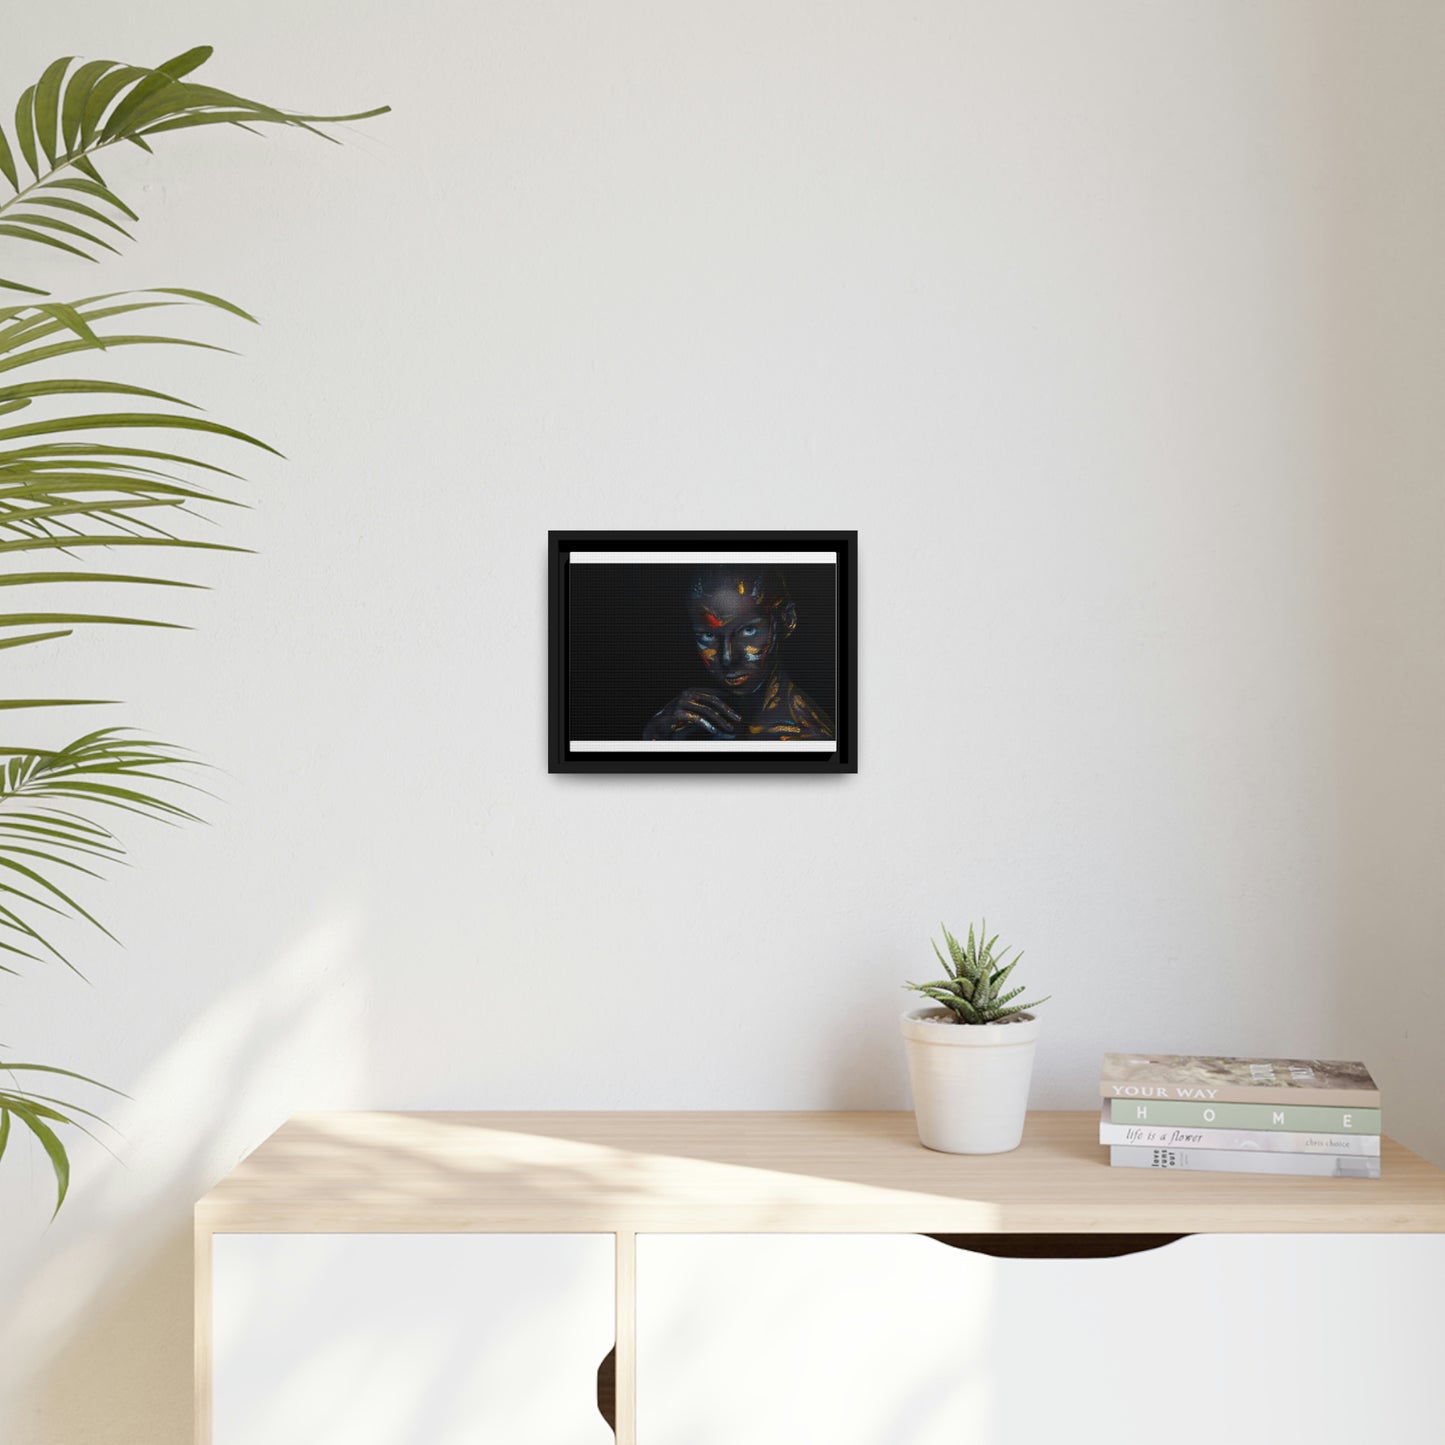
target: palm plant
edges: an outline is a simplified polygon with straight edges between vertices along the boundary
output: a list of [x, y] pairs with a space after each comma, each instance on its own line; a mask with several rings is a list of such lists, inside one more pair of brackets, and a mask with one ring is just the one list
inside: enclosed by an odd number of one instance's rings
[[987, 938], [986, 923], [981, 923], [977, 936], [971, 924], [966, 944], [960, 943], [945, 926], [941, 929], [948, 949], [946, 958], [935, 941], [932, 946], [947, 974], [946, 978], [923, 984], [907, 983], [905, 987], [923, 994], [953, 1011], [957, 1023], [979, 1025], [1006, 1021], [1048, 1001], [1048, 997], [1029, 1003], [1012, 1004], [1013, 1000], [1025, 991], [1023, 986], [1004, 992], [1004, 984], [1023, 955], [1018, 951], [1010, 961], [1006, 948], [1001, 954], [994, 954], [999, 935]]
[[[184, 399], [126, 381], [64, 375], [77, 358], [141, 345], [224, 349], [153, 327], [152, 321], [207, 311], [253, 320], [231, 301], [190, 288], [166, 287], [57, 300], [32, 277], [9, 279], [26, 259], [59, 252], [95, 263], [133, 237], [125, 224], [140, 219], [103, 177], [97, 160], [123, 142], [150, 154], [156, 136], [201, 126], [298, 128], [330, 140], [321, 125], [379, 116], [387, 107], [334, 117], [287, 112], [190, 79], [213, 52], [201, 46], [154, 67], [60, 58], [20, 95], [11, 137], [0, 123], [0, 177], [12, 193], [0, 201], [0, 236], [17, 259], [0, 265], [0, 289], [26, 298], [0, 308], [0, 417], [25, 416], [0, 428], [0, 586], [22, 600], [30, 589], [99, 588], [105, 595], [199, 586], [161, 573], [170, 549], [223, 553], [243, 550], [193, 535], [206, 510], [239, 504], [226, 492], [238, 474], [194, 454], [198, 437], [274, 452], [264, 441], [202, 416]], [[56, 920], [75, 920], [111, 935], [75, 896], [74, 876], [96, 879], [125, 853], [113, 826], [126, 814], [175, 823], [196, 820], [179, 800], [191, 760], [177, 747], [109, 726], [58, 747], [0, 746], [0, 973], [50, 962], [81, 972], [53, 939]], [[97, 1113], [43, 1090], [102, 1084], [63, 1067], [0, 1059], [0, 1158], [17, 1123], [37, 1140], [55, 1172], [58, 1211], [69, 1187], [70, 1161], [62, 1131], [98, 1122]], [[163, 618], [18, 602], [0, 617], [0, 651], [54, 643], [92, 626], [177, 627]], [[0, 713], [96, 704], [99, 698], [0, 698]], [[134, 547], [154, 562], [141, 570], [95, 562]]]

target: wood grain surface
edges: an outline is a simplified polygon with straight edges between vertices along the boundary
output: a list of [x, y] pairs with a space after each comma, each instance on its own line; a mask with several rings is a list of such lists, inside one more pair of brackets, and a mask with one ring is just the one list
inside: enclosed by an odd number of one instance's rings
[[437, 1113], [316, 1113], [291, 1119], [197, 1204], [196, 1221], [202, 1231], [705, 1231], [842, 1231], [956, 1233], [1445, 1232], [1445, 1175], [1391, 1139], [1384, 1140], [1379, 1181], [1111, 1169], [1097, 1137], [1097, 1112], [1031, 1113], [1021, 1148], [1001, 1155], [955, 1157], [920, 1147], [911, 1114], [898, 1112], [734, 1113]]

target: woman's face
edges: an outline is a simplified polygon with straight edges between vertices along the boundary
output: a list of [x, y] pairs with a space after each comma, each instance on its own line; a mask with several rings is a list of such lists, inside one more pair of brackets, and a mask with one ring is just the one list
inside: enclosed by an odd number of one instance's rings
[[734, 696], [747, 696], [759, 688], [767, 676], [770, 662], [780, 639], [775, 612], [769, 609], [758, 584], [749, 585], [749, 579], [740, 577], [713, 585], [703, 595], [690, 598], [689, 613], [699, 657], [711, 678]]

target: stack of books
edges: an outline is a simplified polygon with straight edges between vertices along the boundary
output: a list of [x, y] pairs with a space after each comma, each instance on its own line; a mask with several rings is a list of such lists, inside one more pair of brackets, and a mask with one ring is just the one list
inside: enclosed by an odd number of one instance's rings
[[1122, 1167], [1358, 1178], [1380, 1177], [1380, 1094], [1365, 1064], [1342, 1061], [1105, 1054], [1100, 1090], [1103, 1100], [1099, 1141], [1110, 1148], [1110, 1165]]

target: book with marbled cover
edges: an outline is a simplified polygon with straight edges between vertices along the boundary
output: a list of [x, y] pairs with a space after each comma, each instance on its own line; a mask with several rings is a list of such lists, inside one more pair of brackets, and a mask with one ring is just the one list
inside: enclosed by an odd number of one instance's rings
[[1278, 1103], [1364, 1109], [1380, 1108], [1380, 1092], [1364, 1063], [1316, 1059], [1265, 1059], [1216, 1056], [1182, 1056], [1111, 1053], [1105, 1054], [1099, 1094], [1108, 1099], [1251, 1103]]

